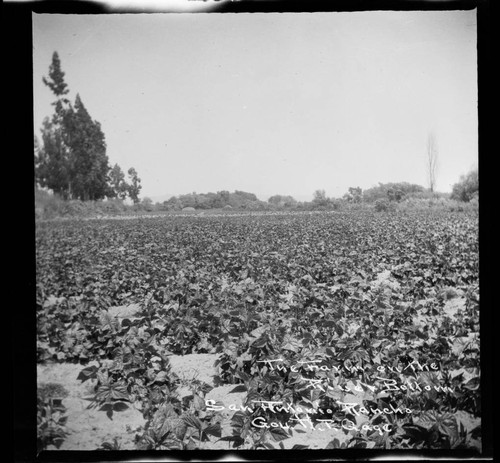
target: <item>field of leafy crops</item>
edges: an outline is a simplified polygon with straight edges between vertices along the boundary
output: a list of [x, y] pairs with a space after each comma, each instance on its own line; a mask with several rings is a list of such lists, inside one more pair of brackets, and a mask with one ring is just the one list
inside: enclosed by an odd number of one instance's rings
[[[238, 449], [282, 449], [286, 440], [309, 429], [331, 433], [327, 448], [434, 449], [478, 448], [480, 444], [478, 218], [468, 213], [424, 212], [387, 214], [364, 211], [337, 212], [186, 216], [137, 219], [39, 222], [36, 229], [37, 275], [37, 362], [73, 362], [81, 365], [80, 380], [94, 383], [92, 405], [116, 420], [131, 405], [139, 409], [147, 423], [135, 436], [136, 449], [207, 449], [219, 441]], [[205, 400], [211, 386], [201, 381], [192, 381], [189, 394], [179, 394], [180, 380], [170, 368], [172, 355], [217, 354], [215, 386], [233, 384], [235, 391], [245, 394], [242, 408], [234, 407], [229, 428], [222, 425], [223, 403]], [[39, 448], [64, 439], [64, 406], [39, 395]], [[112, 308], [137, 303], [139, 311], [119, 319], [112, 316]]]

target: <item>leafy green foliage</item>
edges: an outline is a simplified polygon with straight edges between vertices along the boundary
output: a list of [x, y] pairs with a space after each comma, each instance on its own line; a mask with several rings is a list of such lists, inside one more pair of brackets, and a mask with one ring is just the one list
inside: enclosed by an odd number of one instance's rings
[[39, 393], [37, 399], [37, 452], [44, 450], [50, 445], [59, 448], [67, 434], [68, 434], [65, 427], [67, 419], [65, 415], [65, 408], [60, 402], [60, 400], [55, 400], [43, 393]]
[[123, 200], [126, 199], [129, 186], [128, 185], [125, 180], [125, 175], [119, 165], [115, 164], [109, 171], [109, 181], [111, 189], [110, 196], [116, 197]]
[[479, 185], [478, 170], [474, 169], [467, 174], [460, 177], [460, 181], [453, 185], [451, 199], [455, 199], [461, 201], [468, 202], [472, 200], [473, 198], [477, 198], [479, 193]]
[[394, 210], [394, 208], [387, 199], [377, 199], [375, 202], [375, 211], [378, 212], [386, 212], [384, 211]]
[[69, 92], [67, 85], [64, 80], [65, 73], [61, 70], [61, 64], [59, 56], [57, 52], [54, 52], [52, 58], [52, 62], [49, 68], [49, 74], [48, 78], [44, 78], [42, 79], [45, 85], [47, 85], [54, 94], [58, 97], [65, 95]]
[[363, 200], [367, 202], [375, 202], [379, 200], [400, 201], [401, 199], [410, 197], [417, 196], [425, 191], [425, 188], [422, 186], [405, 182], [399, 182], [395, 183], [379, 183], [378, 185], [363, 191]]
[[291, 207], [296, 206], [297, 202], [292, 196], [288, 195], [274, 195], [268, 198], [268, 203], [269, 203], [278, 207]]
[[101, 444], [101, 449], [104, 450], [118, 451], [121, 449], [121, 445], [120, 441], [118, 437], [114, 437], [112, 441], [110, 441], [112, 442], [106, 441]]
[[130, 183], [126, 185], [126, 189], [127, 189], [129, 196], [135, 204], [139, 202], [139, 193], [142, 188], [140, 179], [135, 169], [131, 168], [127, 171], [130, 181]]
[[344, 196], [345, 199], [350, 202], [358, 203], [362, 201], [363, 195], [362, 189], [359, 187], [350, 187], [347, 192]]
[[[309, 409], [301, 419], [317, 427], [327, 419], [338, 424], [347, 420], [353, 425], [340, 430], [349, 440], [331, 440], [330, 448], [458, 448], [470, 446], [475, 432], [454, 416], [459, 412], [471, 417], [480, 417], [478, 249], [476, 216], [465, 213], [432, 213], [380, 214], [359, 211], [334, 214], [310, 213], [158, 218], [129, 221], [48, 222], [37, 224], [37, 301], [38, 359], [82, 362], [81, 380], [97, 380], [92, 403], [111, 416], [132, 403], [141, 410], [148, 423], [136, 442], [139, 449], [199, 449], [218, 439], [236, 448], [275, 449], [302, 428], [290, 406]], [[221, 414], [204, 406], [209, 385], [193, 381], [188, 396], [179, 394], [180, 379], [170, 371], [169, 354], [218, 353], [216, 384], [234, 384], [233, 392], [245, 392], [244, 409], [233, 413], [230, 434], [221, 429]], [[141, 308], [134, 316], [118, 319], [107, 308], [137, 302]], [[461, 292], [466, 306], [455, 314], [454, 323], [442, 307]], [[341, 406], [353, 393], [362, 396], [357, 408]], [[379, 413], [374, 411], [395, 408], [412, 412]], [[280, 409], [254, 404], [281, 402]], [[390, 280], [379, 282], [379, 274], [386, 273]], [[432, 371], [417, 366], [437, 365]], [[98, 366], [86, 365], [89, 360], [97, 360]], [[254, 423], [267, 423], [270, 427], [257, 427]]]

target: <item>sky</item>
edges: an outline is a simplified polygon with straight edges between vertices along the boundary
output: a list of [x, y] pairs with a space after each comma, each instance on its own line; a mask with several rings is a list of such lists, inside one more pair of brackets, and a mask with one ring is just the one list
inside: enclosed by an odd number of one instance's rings
[[142, 182], [141, 196], [161, 200], [178, 194], [244, 190], [264, 199], [274, 194], [289, 194], [300, 200], [310, 200], [318, 188], [331, 197], [341, 197], [351, 187], [371, 188], [381, 182], [408, 182], [428, 186], [426, 163], [428, 136], [433, 133], [438, 149], [437, 191], [449, 192], [458, 179], [478, 164], [476, 10], [464, 11], [384, 11], [316, 13], [182, 13], [81, 15], [33, 14], [34, 130], [39, 139], [43, 119], [53, 113], [53, 95], [41, 80], [47, 75], [53, 52], [57, 50], [73, 102], [77, 92], [93, 119], [99, 121], [105, 135], [110, 166], [118, 163], [124, 171], [134, 166]]

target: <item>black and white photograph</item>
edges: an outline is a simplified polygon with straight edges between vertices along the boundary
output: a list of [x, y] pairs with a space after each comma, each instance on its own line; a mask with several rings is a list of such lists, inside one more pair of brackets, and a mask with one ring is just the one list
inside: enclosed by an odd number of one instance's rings
[[220, 14], [191, 11], [139, 14], [32, 14], [34, 212], [36, 247], [36, 452], [87, 451], [221, 451], [244, 455], [246, 451], [323, 452], [344, 456], [351, 449], [418, 452], [438, 450], [482, 455], [479, 259], [478, 76], [477, 8], [457, 10], [337, 11]]

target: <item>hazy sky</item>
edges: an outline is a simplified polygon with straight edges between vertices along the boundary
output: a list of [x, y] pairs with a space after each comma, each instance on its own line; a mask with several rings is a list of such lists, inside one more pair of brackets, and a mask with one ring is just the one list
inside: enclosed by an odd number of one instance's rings
[[425, 162], [428, 133], [434, 132], [439, 151], [437, 190], [448, 192], [459, 177], [477, 164], [477, 106], [476, 11], [239, 14], [193, 13], [177, 14], [33, 15], [34, 111], [35, 134], [39, 136], [42, 119], [52, 113], [53, 96], [41, 79], [47, 75], [53, 51], [58, 51], [72, 100], [78, 92], [92, 117], [101, 123], [106, 139], [110, 164], [118, 163], [125, 171], [133, 165], [142, 180], [142, 197], [237, 189], [252, 192], [262, 199], [272, 194], [290, 194], [299, 199], [311, 199], [314, 191], [323, 188], [329, 196], [341, 197], [351, 185], [368, 188], [380, 182], [405, 181], [427, 186]]

